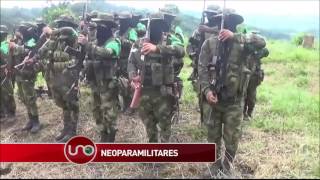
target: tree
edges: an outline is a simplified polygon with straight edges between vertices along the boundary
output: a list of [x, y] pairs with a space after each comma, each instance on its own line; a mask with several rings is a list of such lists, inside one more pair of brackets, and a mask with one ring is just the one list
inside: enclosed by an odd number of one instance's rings
[[45, 8], [42, 13], [42, 14], [44, 21], [50, 25], [53, 25], [54, 20], [58, 18], [60, 16], [64, 14], [67, 15], [74, 16], [74, 14], [69, 7], [70, 3], [66, 2], [62, 2], [64, 3], [60, 3], [57, 5], [51, 5], [51, 7]]

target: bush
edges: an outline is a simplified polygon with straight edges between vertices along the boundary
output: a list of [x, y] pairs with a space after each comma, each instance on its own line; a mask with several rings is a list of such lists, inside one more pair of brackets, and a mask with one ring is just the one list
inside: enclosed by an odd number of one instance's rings
[[291, 40], [294, 45], [298, 46], [302, 45], [304, 36], [305, 36], [305, 33], [300, 33], [296, 34], [295, 36], [293, 36], [292, 40]]

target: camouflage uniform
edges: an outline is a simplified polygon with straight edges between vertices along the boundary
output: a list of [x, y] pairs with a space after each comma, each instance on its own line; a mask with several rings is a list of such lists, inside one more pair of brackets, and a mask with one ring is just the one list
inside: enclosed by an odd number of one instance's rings
[[[160, 8], [160, 13], [164, 15], [164, 20], [168, 26], [169, 28], [164, 29], [164, 39], [168, 39], [169, 42], [166, 43], [169, 45], [175, 45], [182, 46], [184, 49], [184, 37], [182, 29], [176, 23], [174, 26], [174, 20], [176, 17], [178, 7], [170, 5], [170, 6], [166, 5], [164, 8]], [[174, 89], [175, 99], [174, 112], [175, 116], [172, 120], [177, 122], [179, 118], [179, 103], [181, 96], [182, 98], [183, 83], [182, 79], [179, 76], [184, 64], [183, 59], [183, 57], [179, 58], [175, 57], [172, 57], [172, 61], [174, 69]]]
[[245, 100], [244, 111], [244, 120], [248, 120], [252, 117], [252, 113], [254, 109], [256, 101], [256, 94], [257, 88], [261, 83], [263, 80], [264, 76], [264, 72], [261, 68], [261, 59], [268, 56], [269, 53], [267, 48], [263, 48], [256, 51], [251, 55], [249, 57], [249, 63], [250, 61], [249, 68], [252, 73], [250, 77], [246, 96]]
[[45, 66], [47, 77], [47, 82], [49, 86], [52, 91], [52, 95], [55, 102], [58, 107], [62, 108], [63, 112], [63, 121], [64, 127], [60, 134], [56, 138], [57, 141], [64, 142], [68, 141], [72, 137], [76, 135], [77, 125], [79, 116], [79, 112], [78, 91], [77, 84], [79, 76], [79, 72], [76, 68], [72, 68], [76, 61], [76, 56], [70, 55], [64, 51], [67, 46], [77, 48], [76, 40], [78, 35], [75, 29], [77, 26], [74, 22], [73, 18], [69, 16], [62, 15], [59, 19], [55, 21], [58, 25], [58, 29], [54, 30], [50, 38], [39, 50], [39, 58], [44, 61], [43, 63]]
[[[214, 18], [212, 17], [214, 16], [221, 12], [221, 10], [219, 6], [213, 5], [208, 5], [207, 9], [203, 12], [203, 19], [206, 14], [206, 16], [208, 21], [204, 24], [200, 24], [200, 25], [204, 25], [211, 28], [212, 32], [211, 33], [207, 32], [203, 33], [199, 32], [198, 28], [194, 31], [192, 35], [189, 39], [189, 42], [187, 46], [187, 53], [191, 60], [192, 60], [192, 64], [191, 65], [193, 69], [192, 73], [188, 79], [189, 80], [193, 81], [193, 85], [196, 92], [199, 92], [199, 88], [197, 84], [198, 72], [197, 68], [198, 64], [199, 55], [202, 44], [199, 43], [202, 43], [212, 35], [217, 35], [218, 33], [218, 26], [220, 22], [220, 19]], [[214, 21], [217, 20], [219, 21]]]
[[217, 35], [219, 30], [218, 28], [220, 21], [219, 23], [220, 18], [212, 18], [212, 16], [219, 14], [221, 11], [220, 7], [215, 5], [208, 5], [207, 9], [203, 12], [206, 16], [209, 22], [205, 23], [204, 25], [211, 28], [212, 32], [210, 33], [206, 32], [200, 33], [198, 29], [198, 28], [194, 31], [192, 35], [189, 39], [189, 43], [188, 43], [186, 51], [187, 51], [188, 55], [192, 61], [191, 65], [193, 69], [192, 73], [188, 79], [190, 81], [192, 81], [193, 88], [196, 93], [197, 93], [200, 112], [200, 119], [202, 126], [204, 121], [203, 116], [202, 98], [200, 89], [200, 85], [198, 81], [198, 65], [200, 50], [203, 42], [207, 39], [213, 35]]
[[93, 97], [93, 114], [97, 124], [101, 129], [101, 142], [114, 142], [117, 129], [116, 128], [116, 124], [119, 106], [118, 97], [119, 83], [116, 75], [117, 69], [117, 65], [121, 51], [121, 43], [119, 39], [112, 38], [112, 28], [116, 27], [113, 16], [107, 13], [99, 13], [97, 18], [91, 20], [97, 23], [97, 43], [89, 42], [87, 45], [87, 54], [88, 58], [85, 64], [87, 79], [92, 91]]
[[[140, 105], [138, 109], [140, 115], [146, 128], [149, 139], [149, 142], [158, 142], [158, 125], [160, 129], [160, 142], [168, 142], [171, 134], [171, 118], [173, 113], [174, 103], [174, 75], [173, 58], [182, 58], [184, 55], [184, 49], [182, 43], [176, 38], [172, 38], [166, 35], [167, 39], [163, 39], [162, 33], [166, 30], [162, 28], [168, 25], [164, 21], [163, 14], [152, 14], [150, 22], [150, 43], [156, 44], [157, 49], [157, 53], [149, 53], [142, 58], [141, 53], [142, 44], [138, 41], [134, 44], [129, 57], [128, 73], [131, 80], [138, 75], [138, 69], [140, 70], [145, 69], [143, 76], [143, 85], [141, 94]], [[161, 28], [161, 32], [157, 31]], [[144, 61], [140, 60], [144, 58]]]
[[[218, 54], [217, 45], [218, 41], [217, 36], [211, 37], [205, 41], [201, 49], [199, 63], [199, 78], [202, 96], [203, 96], [204, 100], [210, 90], [211, 91], [217, 94], [218, 102], [213, 105], [209, 105], [207, 101], [202, 102], [205, 123], [206, 123], [208, 131], [208, 141], [217, 144], [217, 162], [211, 167], [216, 174], [218, 169], [222, 168], [221, 159], [221, 139], [223, 137], [226, 150], [223, 164], [227, 172], [230, 168], [229, 161], [232, 163], [236, 153], [241, 135], [241, 130], [240, 126], [243, 116], [244, 99], [250, 76], [251, 71], [248, 68], [248, 55], [254, 52], [253, 48], [262, 48], [266, 45], [264, 39], [257, 37], [253, 35], [247, 36], [235, 33], [233, 38], [228, 40], [225, 42], [227, 47], [225, 49], [226, 55], [222, 62], [217, 62]], [[226, 15], [227, 19], [225, 28], [235, 32], [235, 27], [243, 21], [242, 17], [229, 10]], [[223, 65], [218, 65], [222, 63], [226, 63], [226, 68], [224, 71]], [[209, 82], [214, 82], [213, 85]], [[221, 71], [217, 72], [220, 68]], [[221, 87], [218, 89], [215, 87]]]
[[123, 12], [118, 15], [120, 25], [120, 29], [117, 34], [116, 37], [120, 39], [121, 41], [121, 50], [119, 64], [119, 71], [120, 89], [120, 93], [123, 99], [122, 110], [124, 111], [129, 107], [131, 100], [131, 92], [129, 87], [127, 69], [128, 59], [130, 51], [131, 48], [133, 43], [138, 39], [138, 35], [134, 27], [132, 27], [133, 23], [132, 15], [128, 12]]
[[[18, 88], [19, 99], [23, 102], [26, 107], [28, 113], [29, 119], [28, 123], [26, 125], [22, 130], [30, 130], [30, 132], [35, 133], [39, 131], [40, 127], [38, 109], [36, 102], [37, 99], [35, 90], [34, 88], [37, 74], [40, 70], [40, 67], [38, 63], [34, 63], [30, 64], [25, 64], [15, 69], [16, 75], [16, 80]], [[24, 59], [29, 53], [35, 47], [39, 37], [36, 33], [35, 34], [37, 27], [34, 23], [21, 23], [18, 30], [23, 36], [23, 46], [16, 46], [14, 50], [14, 54], [17, 64], [22, 63]]]
[[8, 32], [8, 28], [6, 26], [2, 25], [1, 24], [0, 29], [1, 44], [0, 49], [0, 67], [1, 65], [0, 74], [0, 80], [1, 84], [0, 89], [0, 118], [4, 118], [6, 113], [9, 118], [15, 117], [16, 107], [12, 82], [9, 77], [11, 73], [6, 75], [5, 73], [5, 69], [10, 70], [12, 67], [12, 54], [10, 54], [9, 45], [9, 44], [6, 40]]

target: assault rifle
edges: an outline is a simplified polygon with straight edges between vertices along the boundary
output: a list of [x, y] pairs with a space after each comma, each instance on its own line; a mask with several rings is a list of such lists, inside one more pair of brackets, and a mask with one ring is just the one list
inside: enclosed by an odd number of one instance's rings
[[[139, 68], [137, 74], [139, 80], [135, 82], [133, 80], [131, 83], [131, 87], [135, 88], [134, 89], [134, 93], [131, 104], [130, 103], [130, 108], [133, 109], [137, 108], [139, 104], [141, 95], [141, 92], [143, 85], [145, 70], [145, 56], [143, 53], [141, 56], [141, 60], [143, 63], [141, 70]], [[147, 24], [147, 28], [146, 33], [144, 37], [140, 39], [140, 46], [142, 46], [144, 42], [146, 42], [150, 41], [150, 22], [151, 20], [149, 16]]]

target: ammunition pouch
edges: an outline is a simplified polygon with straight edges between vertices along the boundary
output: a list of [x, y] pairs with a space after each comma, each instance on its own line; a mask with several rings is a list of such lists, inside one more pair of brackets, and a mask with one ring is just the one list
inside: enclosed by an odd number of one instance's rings
[[54, 51], [53, 56], [54, 61], [57, 62], [65, 62], [70, 60], [71, 58], [68, 53], [64, 52], [65, 51], [61, 51], [57, 50], [59, 51]]
[[53, 67], [55, 73], [59, 73], [63, 72], [63, 70], [67, 69], [68, 66], [70, 66], [71, 62], [54, 62]]
[[86, 64], [87, 64], [86, 71], [88, 80], [91, 81], [95, 79], [96, 81], [109, 80], [113, 79], [116, 75], [117, 69], [117, 63], [115, 59], [107, 59], [109, 60], [105, 60], [87, 61]]
[[166, 58], [165, 58], [160, 55], [156, 54], [152, 54], [147, 56], [147, 59], [145, 65], [145, 71], [144, 80], [143, 84], [147, 86], [155, 86], [168, 85], [172, 85], [174, 82], [174, 78], [175, 76], [174, 71], [174, 67], [171, 61]]

